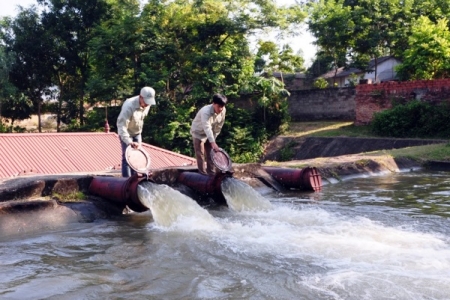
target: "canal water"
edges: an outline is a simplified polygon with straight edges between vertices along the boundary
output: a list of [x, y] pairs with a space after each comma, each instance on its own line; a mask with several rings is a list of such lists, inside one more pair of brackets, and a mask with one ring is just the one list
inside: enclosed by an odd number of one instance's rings
[[137, 192], [152, 212], [127, 215], [116, 219], [80, 224], [28, 235], [0, 237], [0, 299], [312, 299], [450, 299], [450, 173], [429, 173], [417, 171], [388, 175], [357, 178], [327, 185], [318, 193], [291, 192], [280, 194], [261, 195], [247, 185], [233, 179], [224, 182], [222, 189], [230, 207], [200, 207], [191, 199], [164, 185], [145, 184]]

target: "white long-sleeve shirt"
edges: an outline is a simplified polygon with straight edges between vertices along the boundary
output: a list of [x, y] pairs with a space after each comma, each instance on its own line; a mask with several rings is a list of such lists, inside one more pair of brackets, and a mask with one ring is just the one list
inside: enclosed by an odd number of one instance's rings
[[212, 104], [205, 106], [199, 110], [194, 119], [191, 126], [191, 135], [196, 138], [206, 142], [206, 138], [211, 143], [215, 142], [216, 137], [219, 135], [224, 123], [225, 119], [226, 111], [225, 106], [221, 113], [217, 114], [214, 112], [214, 108]]
[[139, 100], [139, 96], [134, 96], [136, 97], [128, 98], [123, 104], [120, 113], [117, 120], [117, 127], [120, 138], [126, 145], [132, 143], [132, 138], [141, 133], [143, 128], [144, 123], [144, 119], [147, 115], [149, 111], [150, 106], [143, 108], [140, 105]]

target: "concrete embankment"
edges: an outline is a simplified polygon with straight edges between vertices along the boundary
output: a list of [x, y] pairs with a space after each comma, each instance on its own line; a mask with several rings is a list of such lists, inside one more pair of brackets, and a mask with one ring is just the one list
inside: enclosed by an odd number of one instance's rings
[[380, 150], [386, 150], [397, 149], [416, 146], [420, 146], [432, 144], [446, 143], [449, 141], [435, 139], [431, 140], [417, 139], [374, 138], [332, 137], [312, 137], [300, 138], [280, 136], [270, 142], [266, 150], [266, 153], [261, 161], [280, 161], [283, 155], [283, 150], [286, 156], [286, 148], [291, 154], [290, 160], [303, 160], [321, 157], [332, 157], [362, 153]]

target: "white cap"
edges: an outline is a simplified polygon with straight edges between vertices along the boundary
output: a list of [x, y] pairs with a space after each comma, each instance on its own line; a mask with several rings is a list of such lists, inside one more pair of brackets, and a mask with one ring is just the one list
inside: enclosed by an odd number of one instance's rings
[[144, 102], [148, 105], [156, 105], [155, 96], [155, 91], [153, 88], [149, 87], [143, 87], [140, 92], [140, 96], [142, 96], [144, 100]]

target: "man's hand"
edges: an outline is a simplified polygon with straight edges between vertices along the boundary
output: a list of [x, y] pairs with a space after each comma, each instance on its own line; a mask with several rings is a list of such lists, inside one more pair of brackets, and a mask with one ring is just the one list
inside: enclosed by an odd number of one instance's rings
[[219, 146], [214, 142], [215, 143], [211, 143], [211, 145], [212, 149], [216, 152], [220, 150]]
[[132, 148], [136, 149], [140, 148], [141, 145], [139, 144], [141, 143], [134, 142], [130, 143], [130, 144]]

